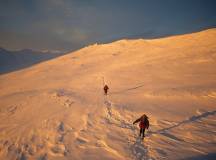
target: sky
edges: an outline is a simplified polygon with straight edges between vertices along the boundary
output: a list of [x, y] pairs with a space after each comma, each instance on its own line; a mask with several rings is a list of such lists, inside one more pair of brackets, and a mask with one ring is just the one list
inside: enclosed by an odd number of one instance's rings
[[216, 0], [0, 0], [0, 47], [13, 50], [28, 48], [38, 50], [56, 50], [64, 52], [75, 50], [94, 43], [106, 43], [125, 38], [145, 38], [147, 39], [194, 32], [210, 28], [214, 28], [216, 25]]

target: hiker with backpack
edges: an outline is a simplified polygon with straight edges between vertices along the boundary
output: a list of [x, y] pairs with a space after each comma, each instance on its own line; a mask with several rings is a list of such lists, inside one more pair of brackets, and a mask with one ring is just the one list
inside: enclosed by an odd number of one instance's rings
[[133, 122], [133, 124], [135, 124], [139, 122], [140, 132], [139, 136], [143, 139], [144, 139], [145, 135], [145, 129], [147, 128], [148, 130], [149, 126], [149, 122], [148, 118], [144, 113], [142, 116]]
[[109, 88], [107, 84], [105, 84], [104, 89], [104, 94], [107, 95], [108, 91]]

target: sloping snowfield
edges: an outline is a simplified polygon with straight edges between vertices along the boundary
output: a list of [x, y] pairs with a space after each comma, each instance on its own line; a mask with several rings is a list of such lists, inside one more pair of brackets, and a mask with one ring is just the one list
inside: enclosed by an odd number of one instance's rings
[[[92, 45], [67, 55], [25, 69], [0, 76], [0, 160], [133, 160], [159, 160], [163, 159], [172, 160], [202, 160], [216, 159], [216, 29], [210, 29], [202, 32], [153, 40], [121, 40], [108, 44]], [[138, 136], [139, 128], [131, 123], [144, 113], [149, 116], [150, 127], [143, 142]], [[105, 96], [102, 89], [105, 82], [110, 87], [109, 94]]]

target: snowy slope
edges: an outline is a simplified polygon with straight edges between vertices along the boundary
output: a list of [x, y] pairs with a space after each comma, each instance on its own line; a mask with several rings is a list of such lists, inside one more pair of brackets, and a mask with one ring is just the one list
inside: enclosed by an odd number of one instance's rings
[[[121, 160], [166, 159], [178, 160], [187, 159], [215, 159], [216, 155], [216, 56], [216, 28], [196, 33], [153, 40], [121, 40], [109, 44], [93, 45], [64, 56], [12, 73], [0, 75], [0, 159], [37, 160], [79, 160], [90, 159], [94, 160], [109, 159]], [[138, 126], [131, 123], [144, 113], [150, 117], [150, 127], [143, 142], [138, 137]], [[109, 96], [104, 96], [102, 90], [104, 82], [110, 86]]]

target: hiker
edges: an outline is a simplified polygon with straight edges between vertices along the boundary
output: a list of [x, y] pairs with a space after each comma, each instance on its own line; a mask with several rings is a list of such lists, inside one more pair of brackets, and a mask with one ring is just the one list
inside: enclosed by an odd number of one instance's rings
[[133, 124], [138, 123], [139, 121], [140, 133], [139, 135], [143, 140], [145, 136], [145, 129], [147, 128], [148, 130], [149, 126], [149, 122], [148, 118], [144, 113], [142, 116], [133, 122]]
[[104, 94], [107, 95], [108, 91], [109, 88], [107, 84], [104, 86]]

